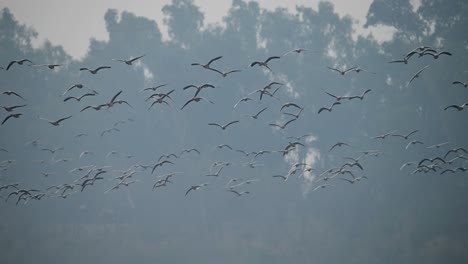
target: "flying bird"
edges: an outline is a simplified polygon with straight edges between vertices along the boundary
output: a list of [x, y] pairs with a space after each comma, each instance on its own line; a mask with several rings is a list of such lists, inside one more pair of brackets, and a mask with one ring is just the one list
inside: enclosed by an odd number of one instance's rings
[[405, 149], [408, 149], [411, 145], [420, 144], [424, 144], [423, 142], [416, 140], [414, 140], [410, 142], [406, 145]]
[[266, 60], [262, 62], [263, 61], [255, 61], [250, 64], [251, 68], [252, 67], [256, 65], [262, 66], [265, 67], [272, 72], [273, 72], [269, 66], [268, 67], [268, 62], [275, 59], [280, 59], [280, 57], [278, 56], [272, 56], [266, 59]]
[[465, 87], [463, 88], [467, 88], [468, 86], [468, 82], [455, 81], [451, 83], [455, 85], [456, 84], [460, 84], [461, 85]]
[[329, 151], [330, 153], [335, 147], [348, 146], [349, 146], [349, 144], [344, 142], [338, 142], [332, 146]]
[[36, 67], [46, 67], [52, 70], [56, 68], [57, 67], [64, 66], [61, 64], [39, 64], [35, 65], [31, 65], [29, 66]]
[[268, 108], [266, 107], [264, 108], [258, 112], [254, 115], [244, 115], [247, 117], [251, 117], [253, 119], [258, 119], [258, 116]]
[[61, 118], [55, 121], [50, 120], [43, 118], [39, 118], [48, 122], [52, 125], [55, 126], [59, 126], [61, 122], [68, 119], [72, 117], [71, 115], [63, 118]]
[[122, 62], [128, 65], [132, 65], [133, 63], [134, 62], [145, 56], [145, 54], [142, 55], [134, 58], [131, 58], [126, 60], [122, 59], [113, 59], [111, 60]]
[[336, 105], [340, 105], [341, 103], [337, 101], [335, 102], [331, 105], [331, 106], [327, 108], [328, 107], [323, 107], [318, 110], [318, 114], [320, 114], [322, 111], [327, 110], [329, 112], [331, 112], [334, 106]]
[[391, 136], [398, 137], [400, 137], [406, 140], [409, 139], [407, 138], [413, 134], [418, 132], [418, 130], [415, 130], [405, 135], [396, 134], [392, 134]]
[[315, 191], [319, 189], [329, 187], [327, 186], [333, 187], [336, 185], [328, 184], [323, 184], [321, 185], [320, 185], [314, 188], [313, 191]]
[[288, 121], [282, 125], [280, 125], [275, 123], [271, 123], [268, 125], [272, 126], [277, 127], [281, 129], [284, 129], [287, 125], [296, 120], [297, 120], [296, 118], [294, 119], [292, 119]]
[[217, 57], [216, 57], [210, 60], [207, 64], [193, 63], [190, 65], [195, 66], [200, 66], [206, 69], [208, 69], [212, 70], [212, 68], [210, 68], [211, 63], [212, 63], [222, 58], [224, 56], [219, 56]]
[[240, 104], [238, 103], [250, 101], [255, 101], [255, 100], [249, 97], [245, 97], [241, 99], [234, 105], [233, 109], [234, 108], [235, 108]]
[[363, 94], [359, 96], [359, 95], [354, 96], [350, 96], [346, 99], [352, 100], [353, 99], [358, 99], [363, 100], [365, 95], [370, 92], [371, 92], [371, 89], [367, 89], [367, 90], [363, 92]]
[[149, 90], [156, 91], [158, 89], [168, 85], [169, 84], [160, 84], [162, 85], [158, 85], [153, 87], [149, 87], [145, 88], [142, 90], [140, 91], [145, 91]]
[[183, 90], [185, 90], [189, 88], [195, 88], [197, 90], [194, 96], [192, 97], [197, 97], [197, 96], [201, 91], [202, 89], [207, 88], [215, 88], [215, 86], [211, 84], [206, 83], [198, 86], [191, 84], [193, 85], [188, 85], [183, 88]]
[[6, 117], [2, 122], [1, 125], [2, 125], [11, 118], [18, 118], [23, 115], [20, 113], [13, 113], [15, 114], [11, 114]]
[[423, 52], [421, 56], [428, 55], [432, 56], [434, 59], [438, 59], [440, 57], [438, 56], [444, 55], [451, 56], [453, 55], [449, 52], [444, 51], [437, 53], [427, 52]]
[[451, 143], [449, 142], [445, 142], [441, 143], [433, 145], [427, 147], [428, 149], [435, 148], [439, 148], [445, 145]]
[[419, 78], [421, 73], [427, 68], [431, 65], [426, 65], [426, 66], [419, 70], [415, 73], [407, 84], [406, 86], [409, 86], [414, 79]]
[[69, 100], [74, 99], [77, 101], [81, 101], [82, 98], [90, 96], [95, 96], [95, 94], [93, 93], [87, 93], [80, 96], [81, 97], [76, 97], [72, 96], [68, 97], [63, 100], [65, 102]]
[[186, 106], [192, 102], [200, 102], [202, 100], [210, 102], [212, 104], [214, 104], [214, 102], [210, 101], [210, 100], [203, 97], [194, 97], [192, 98], [185, 103], [182, 107], [181, 110], [185, 108]]
[[241, 196], [245, 194], [250, 194], [250, 192], [248, 191], [239, 192], [233, 189], [228, 189], [227, 191], [231, 192], [237, 195], [237, 196]]
[[241, 72], [241, 70], [231, 70], [226, 72], [222, 72], [218, 70], [213, 68], [209, 68], [209, 69], [218, 73], [222, 75], [222, 77], [225, 77], [230, 74], [238, 72]]
[[22, 96], [17, 93], [13, 91], [5, 91], [1, 93], [9, 96], [12, 95], [14, 95], [24, 100], [25, 100]]
[[337, 72], [343, 76], [347, 73], [356, 69], [358, 67], [352, 67], [345, 70], [341, 70], [331, 67], [327, 66], [328, 69], [332, 70]]
[[87, 71], [91, 73], [92, 74], [97, 74], [98, 72], [99, 71], [103, 69], [109, 69], [112, 67], [108, 66], [101, 66], [93, 70], [85, 67], [78, 69], [81, 71]]
[[370, 139], [385, 139], [386, 137], [391, 135], [397, 131], [395, 129], [394, 131], [388, 132], [384, 134], [373, 137]]
[[11, 67], [15, 64], [22, 65], [25, 63], [23, 62], [30, 62], [28, 63], [33, 64], [33, 62], [27, 59], [24, 59], [20, 60], [14, 60], [9, 63], [6, 69], [7, 72], [10, 68]]
[[302, 107], [301, 107], [295, 103], [290, 102], [286, 102], [288, 103], [283, 104], [280, 109], [280, 113], [284, 108], [295, 107], [299, 109], [302, 109]]
[[298, 48], [291, 50], [287, 52], [283, 55], [281, 56], [285, 56], [289, 54], [294, 52], [295, 53], [299, 54], [305, 51], [308, 51], [308, 49], [301, 48]]
[[223, 130], [224, 130], [229, 126], [231, 125], [240, 122], [237, 120], [233, 121], [232, 121], [226, 124], [227, 125], [222, 125], [215, 123], [209, 123], [208, 125], [214, 126], [218, 126], [219, 127]]
[[451, 109], [449, 108], [454, 108], [459, 111], [465, 110], [464, 109], [466, 105], [467, 107], [468, 103], [468, 102], [467, 102], [463, 104], [459, 106], [460, 105], [451, 105], [444, 108], [444, 110]]
[[14, 106], [0, 106], [2, 108], [6, 111], [8, 112], [12, 112], [14, 109], [24, 107], [28, 105], [16, 105]]
[[204, 183], [199, 185], [194, 185], [192, 186], [186, 191], [185, 196], [187, 196], [190, 191], [194, 190], [194, 191], [198, 190], [203, 187], [208, 186], [208, 183]]

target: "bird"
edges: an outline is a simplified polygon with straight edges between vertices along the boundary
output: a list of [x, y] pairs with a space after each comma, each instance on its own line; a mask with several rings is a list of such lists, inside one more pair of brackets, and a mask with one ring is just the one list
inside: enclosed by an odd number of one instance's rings
[[331, 112], [334, 106], [336, 105], [340, 105], [341, 103], [337, 101], [335, 102], [331, 105], [331, 106], [327, 108], [328, 107], [323, 107], [318, 110], [318, 114], [320, 114], [322, 111], [327, 110], [329, 112]]
[[227, 144], [221, 144], [217, 146], [217, 148], [221, 149], [225, 147], [226, 148], [231, 149], [229, 150], [233, 150], [233, 148]]
[[444, 108], [444, 110], [451, 109], [449, 108], [454, 108], [459, 111], [465, 110], [464, 109], [468, 104], [468, 102], [465, 102], [465, 103], [459, 106], [460, 105], [451, 105]]
[[334, 98], [335, 98], [336, 101], [340, 101], [344, 99], [348, 99], [351, 97], [345, 96], [337, 96], [332, 94], [328, 92], [325, 92], [326, 94]]
[[210, 87], [208, 88], [215, 88], [215, 86], [211, 84], [207, 83], [203, 84], [198, 86], [196, 85], [191, 84], [193, 85], [188, 85], [183, 88], [183, 90], [185, 90], [189, 88], [195, 88], [197, 90], [194, 96], [192, 97], [197, 97], [197, 96], [201, 91], [202, 89]]
[[402, 170], [406, 167], [410, 165], [414, 165], [417, 163], [413, 162], [407, 162], [403, 164], [400, 168], [400, 170]]
[[194, 63], [190, 64], [193, 66], [200, 66], [206, 69], [211, 69], [212, 71], [212, 68], [210, 68], [211, 63], [212, 63], [222, 58], [224, 56], [220, 56], [216, 57], [212, 59], [207, 63], [206, 64]]
[[68, 119], [72, 117], [71, 115], [63, 118], [61, 118], [55, 121], [50, 120], [43, 118], [40, 117], [40, 119], [45, 120], [51, 124], [51, 125], [55, 126], [59, 126], [61, 122]]
[[408, 138], [408, 137], [415, 133], [416, 133], [420, 130], [414, 130], [409, 133], [405, 135], [396, 134], [392, 134], [391, 136], [404, 138], [406, 141]]
[[174, 163], [168, 160], [165, 160], [161, 161], [157, 163], [153, 166], [151, 174], [153, 174], [156, 168], [160, 166], [162, 166], [167, 163], [168, 164], [174, 164]]
[[217, 172], [213, 174], [214, 173], [208, 174], [204, 175], [206, 176], [211, 176], [218, 177], [220, 172], [221, 172], [224, 167], [220, 167]]
[[351, 100], [354, 99], [358, 99], [363, 100], [365, 95], [370, 92], [371, 92], [371, 89], [366, 89], [368, 90], [364, 91], [362, 95], [349, 96], [347, 99]]
[[468, 154], [468, 152], [465, 148], [461, 147], [457, 148], [448, 150], [444, 156], [444, 160], [450, 153], [458, 153], [460, 151], [465, 152], [463, 153]]
[[451, 142], [444, 142], [442, 143], [441, 143], [433, 145], [427, 147], [428, 149], [435, 148], [439, 148], [450, 143]]
[[277, 127], [281, 129], [284, 129], [287, 125], [296, 120], [298, 119], [295, 118], [293, 119], [292, 119], [288, 121], [282, 125], [280, 125], [275, 123], [271, 123], [268, 125], [272, 126]]
[[408, 59], [410, 58], [404, 57], [403, 59], [395, 60], [393, 60], [387, 63], [401, 63], [408, 64]]
[[204, 184], [197, 185], [193, 185], [186, 191], [185, 196], [187, 196], [190, 191], [194, 190], [194, 191], [198, 190], [203, 187], [208, 186], [208, 183], [202, 183]]
[[93, 70], [85, 67], [78, 69], [81, 71], [87, 71], [91, 73], [92, 74], [97, 74], [98, 72], [99, 71], [103, 69], [109, 69], [112, 67], [108, 66], [101, 66]]
[[349, 146], [349, 144], [344, 142], [338, 142], [332, 146], [329, 151], [330, 153], [335, 147], [348, 146]]
[[202, 100], [210, 102], [212, 104], [214, 104], [214, 102], [210, 101], [210, 100], [203, 97], [194, 97], [192, 98], [185, 103], [182, 107], [181, 110], [185, 108], [186, 106], [192, 102], [200, 102]]
[[468, 82], [455, 81], [451, 83], [455, 85], [456, 84], [460, 84], [461, 85], [465, 87], [463, 88], [467, 88], [468, 86]]
[[249, 97], [246, 97], [242, 98], [235, 104], [233, 108], [235, 108], [240, 104], [238, 103], [250, 101], [255, 101], [255, 100]]
[[160, 88], [169, 85], [167, 84], [162, 84], [160, 85], [155, 86], [153, 87], [149, 87], [145, 88], [142, 90], [140, 91], [145, 91], [150, 90], [155, 91]]
[[9, 95], [14, 95], [24, 100], [25, 100], [22, 96], [17, 93], [13, 91], [5, 91], [1, 93], [7, 95], [11, 96]]
[[329, 187], [327, 186], [333, 187], [336, 185], [328, 184], [323, 184], [321, 185], [320, 185], [314, 188], [313, 191], [315, 191], [319, 189]]
[[228, 189], [227, 191], [231, 192], [237, 195], [237, 196], [241, 196], [245, 194], [250, 194], [250, 192], [248, 191], [239, 192], [233, 189]]
[[65, 102], [69, 100], [74, 99], [77, 101], [81, 101], [82, 98], [89, 96], [95, 96], [95, 94], [93, 93], [87, 93], [80, 96], [81, 97], [76, 97], [72, 96], [68, 97], [63, 100]]
[[411, 145], [420, 144], [424, 144], [423, 142], [416, 140], [414, 140], [410, 142], [406, 145], [405, 149], [408, 149]]
[[298, 141], [302, 140], [302, 138], [304, 138], [312, 136], [311, 134], [304, 134], [306, 135], [296, 136], [288, 136], [287, 139], [296, 139]]
[[275, 59], [279, 59], [282, 57], [276, 56], [270, 56], [272, 57], [268, 57], [265, 61], [261, 62], [263, 61], [255, 61], [250, 64], [250, 67], [254, 67], [253, 66], [257, 65], [265, 67], [272, 72], [271, 68], [268, 66], [268, 62]]
[[84, 87], [84, 85], [80, 83], [76, 84], [75, 84], [66, 90], [62, 95], [63, 96], [70, 91], [75, 88], [76, 88], [80, 89]]
[[395, 129], [394, 131], [388, 132], [384, 134], [373, 137], [370, 139], [385, 139], [386, 137], [391, 135], [397, 131]]
[[286, 102], [288, 103], [285, 103], [281, 106], [280, 111], [280, 112], [285, 108], [291, 107], [295, 107], [299, 109], [302, 109], [302, 107], [301, 107], [295, 103], [290, 102]]
[[233, 121], [232, 121], [224, 125], [222, 125], [215, 123], [210, 123], [207, 125], [213, 126], [217, 126], [221, 128], [223, 130], [224, 130], [229, 126], [231, 125], [240, 122], [237, 120]]
[[449, 52], [443, 51], [441, 52], [436, 53], [428, 52], [423, 52], [421, 56], [428, 55], [432, 56], [434, 59], [438, 59], [440, 57], [438, 56], [444, 55], [451, 56], [453, 55]]
[[80, 153], [79, 158], [80, 160], [84, 155], [88, 155], [94, 153], [90, 151], [84, 151]]
[[12, 112], [14, 109], [24, 107], [28, 105], [16, 105], [14, 106], [0, 106], [2, 108], [6, 111], [8, 112]]
[[291, 50], [282, 55], [282, 57], [294, 52], [295, 53], [299, 54], [305, 51], [308, 51], [308, 49], [301, 48], [297, 48], [292, 50]]
[[182, 150], [180, 154], [179, 153], [179, 158], [182, 154], [186, 153], [195, 152], [200, 155], [201, 154], [200, 151], [195, 148], [189, 148], [191, 149], [186, 149]]
[[23, 65], [25, 61], [26, 62], [30, 62], [28, 63], [33, 64], [33, 62], [27, 59], [24, 59], [20, 60], [14, 60], [9, 63], [6, 69], [7, 72], [14, 64]]
[[128, 65], [132, 65], [133, 63], [134, 62], [145, 56], [145, 54], [142, 55], [134, 58], [126, 59], [128, 60], [120, 59], [112, 59], [113, 61], [117, 61], [122, 62]]
[[36, 67], [46, 67], [52, 70], [56, 68], [54, 67], [59, 67], [64, 65], [60, 64], [36, 64], [38, 65], [34, 64], [29, 66]]
[[258, 116], [268, 108], [266, 107], [262, 109], [254, 115], [244, 115], [247, 117], [251, 117], [253, 119], [258, 119]]
[[409, 86], [414, 79], [419, 78], [421, 73], [431, 65], [426, 65], [426, 66], [419, 70], [412, 76], [410, 80], [407, 84], [406, 86]]
[[327, 66], [328, 69], [335, 71], [339, 73], [343, 76], [347, 73], [356, 69], [358, 67], [352, 67], [345, 70], [341, 70], [331, 67]]
[[40, 149], [43, 151], [47, 151], [51, 153], [51, 154], [55, 154], [57, 151], [64, 150], [64, 149], [63, 147], [59, 147], [54, 149], [48, 148], [44, 148]]
[[209, 68], [209, 69], [218, 73], [221, 74], [222, 77], [225, 77], [230, 74], [238, 72], [241, 72], [241, 70], [231, 70], [226, 72], [222, 72], [218, 70], [213, 68]]
[[359, 67], [356, 67], [350, 71], [353, 71], [357, 73], [363, 72], [367, 72], [372, 74], [376, 74], [376, 72], [372, 72]]
[[1, 124], [2, 126], [5, 122], [11, 118], [18, 118], [24, 114], [21, 113], [16, 113], [8, 115], [2, 122]]

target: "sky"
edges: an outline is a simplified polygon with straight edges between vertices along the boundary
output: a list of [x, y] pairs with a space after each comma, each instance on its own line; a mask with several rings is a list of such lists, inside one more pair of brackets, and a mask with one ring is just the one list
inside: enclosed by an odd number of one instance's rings
[[[80, 58], [84, 56], [87, 50], [90, 37], [99, 40], [107, 40], [108, 36], [106, 31], [103, 17], [106, 10], [112, 8], [121, 11], [127, 11], [157, 21], [164, 38], [168, 38], [163, 21], [162, 7], [172, 1], [168, 0], [139, 0], [135, 1], [115, 0], [91, 1], [93, 0], [72, 1], [50, 0], [39, 1], [19, 0], [0, 0], [0, 8], [8, 7], [20, 22], [33, 27], [40, 33], [37, 39], [33, 44], [38, 47], [47, 39], [56, 45], [62, 45], [69, 54], [76, 58]], [[371, 31], [377, 39], [382, 41], [391, 39], [394, 31], [389, 27], [382, 27], [366, 29], [362, 28], [367, 12], [372, 0], [359, 0], [359, 5], [356, 5], [356, 1], [342, 0], [333, 0], [336, 12], [342, 16], [347, 15], [353, 17], [356, 21], [355, 27], [356, 35], [368, 35]], [[205, 23], [221, 23], [223, 18], [227, 13], [232, 1], [228, 0], [194, 0], [195, 3], [205, 15]], [[302, 5], [316, 9], [320, 0], [294, 0], [290, 1], [276, 0], [259, 0], [258, 2], [262, 8], [273, 10], [278, 7], [283, 7], [293, 11], [296, 5]]]

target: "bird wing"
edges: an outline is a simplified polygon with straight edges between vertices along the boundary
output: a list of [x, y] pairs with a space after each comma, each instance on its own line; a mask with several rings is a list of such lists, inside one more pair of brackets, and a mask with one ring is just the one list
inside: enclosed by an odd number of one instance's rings
[[66, 98], [63, 100], [65, 102], [71, 99], [75, 99], [75, 100], [79, 101], [79, 99], [75, 97], [71, 96]]
[[321, 107], [318, 111], [318, 113], [319, 115], [322, 111], [326, 110], [330, 112], [331, 110], [331, 108], [322, 107], [322, 109]]
[[2, 121], [1, 125], [2, 125], [9, 119], [15, 115], [13, 114], [12, 114], [8, 116]]
[[241, 72], [241, 70], [231, 70], [223, 74], [223, 76], [227, 76], [227, 75], [232, 73]]
[[78, 70], [82, 71], [86, 70], [89, 71], [91, 70], [85, 67], [81, 68]]
[[95, 69], [96, 73], [97, 72], [100, 70], [105, 69], [109, 69], [112, 67], [108, 66], [102, 66]]
[[63, 121], [72, 117], [73, 116], [69, 116], [62, 118], [56, 121], [56, 123], [59, 123]]
[[282, 127], [283, 128], [284, 128], [290, 123], [296, 120], [297, 120], [297, 118], [293, 118], [295, 119], [292, 119], [286, 122]]
[[207, 63], [208, 68], [210, 64], [217, 60], [221, 59], [223, 56], [220, 56], [216, 57], [211, 60]]
[[265, 64], [269, 62], [271, 60], [275, 59], [279, 59], [282, 57], [276, 56], [272, 56], [270, 57], [265, 60]]
[[256, 65], [261, 65], [261, 63], [257, 61], [255, 61], [251, 63], [250, 66], [252, 67]]
[[131, 63], [145, 56], [145, 54], [142, 55], [129, 60], [130, 64]]
[[257, 116], [259, 115], [267, 109], [267, 107], [264, 108], [258, 112], [255, 116], [259, 117]]
[[236, 121], [232, 121], [225, 125], [224, 128], [226, 128], [231, 125], [239, 122], [237, 119]]
[[188, 85], [183, 88], [183, 90], [185, 90], [192, 87], [197, 89], [199, 88], [195, 85], [191, 84], [192, 85]]
[[11, 61], [6, 68], [6, 71], [8, 71], [11, 66], [16, 63], [18, 62], [16, 61]]
[[121, 89], [118, 93], [113, 96], [110, 102], [111, 103], [113, 103], [118, 96], [122, 93], [122, 91]]
[[461, 107], [457, 105], [451, 105], [444, 108], [444, 110], [446, 110], [450, 108], [456, 108], [457, 110], [461, 109]]
[[186, 197], [188, 193], [192, 190], [194, 190], [194, 187], [193, 186], [191, 187], [186, 191], [185, 195]]
[[218, 127], [222, 128], [224, 127], [216, 123], [209, 123], [208, 125], [214, 126], [218, 126]]
[[456, 81], [452, 82], [452, 84], [458, 84], [465, 85], [460, 81]]
[[185, 108], [188, 104], [195, 100], [194, 98], [193, 98], [189, 100], [182, 106], [181, 110]]

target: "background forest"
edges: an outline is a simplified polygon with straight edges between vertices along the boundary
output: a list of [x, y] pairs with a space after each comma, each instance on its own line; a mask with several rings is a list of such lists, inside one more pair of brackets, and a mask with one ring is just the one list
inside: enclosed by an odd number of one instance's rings
[[[451, 82], [468, 80], [467, 0], [423, 0], [416, 10], [408, 0], [374, 0], [368, 12], [366, 26], [386, 25], [397, 29], [392, 40], [382, 43], [373, 38], [353, 35], [353, 19], [335, 14], [333, 3], [321, 2], [317, 10], [299, 6], [293, 12], [285, 9], [264, 10], [255, 2], [234, 0], [223, 25], [205, 25], [203, 13], [189, 0], [174, 0], [163, 9], [170, 40], [163, 41], [157, 22], [124, 11], [108, 10], [103, 16], [109, 36], [109, 41], [91, 40], [87, 54], [80, 60], [74, 59], [60, 47], [47, 42], [38, 49], [30, 44], [41, 33], [18, 22], [7, 7], [0, 12], [0, 65], [5, 68], [10, 61], [26, 58], [37, 64], [64, 64], [56, 69], [15, 65], [8, 70], [0, 70], [0, 91], [13, 90], [27, 100], [0, 94], [0, 105], [26, 104], [20, 118], [7, 120], [0, 128], [1, 166], [0, 186], [20, 181], [22, 188], [45, 190], [52, 185], [72, 183], [85, 173], [70, 170], [84, 165], [111, 166], [104, 180], [64, 199], [49, 191], [46, 198], [16, 204], [16, 197], [0, 205], [0, 263], [129, 263], [285, 263], [468, 263], [468, 173], [462, 171], [441, 174], [441, 170], [413, 174], [415, 167], [399, 168], [405, 163], [444, 155], [449, 148], [468, 147], [467, 128], [468, 110], [443, 109], [450, 105], [468, 102], [468, 89]], [[323, 172], [346, 162], [342, 157], [357, 157], [365, 150], [380, 150], [380, 155], [362, 158], [363, 171], [353, 168], [356, 173], [367, 178], [353, 184], [337, 180], [328, 188], [314, 190]], [[223, 143], [244, 151], [279, 150], [293, 140], [286, 137], [310, 134], [297, 149], [286, 155], [275, 153], [256, 156], [257, 168], [246, 166], [253, 158], [217, 146]], [[241, 98], [273, 81], [284, 84], [275, 95], [278, 99], [268, 97], [259, 102], [246, 102], [233, 107]], [[453, 56], [413, 56], [408, 63], [388, 63], [423, 45], [450, 52]], [[165, 92], [175, 89], [167, 105], [158, 104], [150, 108], [149, 94], [141, 89], [166, 83]], [[186, 153], [153, 173], [133, 165], [154, 165], [162, 154], [176, 153], [195, 147], [202, 154]], [[288, 101], [305, 107], [300, 117], [283, 129], [272, 128], [269, 123], [282, 124], [291, 119], [278, 110]], [[181, 89], [188, 84], [212, 83], [216, 88], [203, 90], [199, 95], [213, 101], [194, 103], [180, 109], [194, 93]], [[79, 112], [84, 106], [105, 103], [118, 91], [131, 106], [119, 105], [108, 110]], [[104, 193], [115, 184], [111, 179], [123, 170], [136, 170], [134, 184]], [[241, 189], [250, 193], [238, 197], [225, 189], [228, 180], [238, 178], [255, 181]], [[65, 91], [78, 82], [86, 87], [66, 94], [76, 96], [94, 89], [98, 94], [79, 102], [63, 101]], [[317, 113], [320, 108], [329, 106], [336, 100], [325, 93], [344, 96], [359, 95], [370, 88], [364, 99], [343, 101], [330, 112]], [[215, 72], [189, 65], [195, 62], [205, 63], [216, 56], [224, 56], [211, 65], [223, 71], [238, 69], [243, 71], [223, 77]], [[271, 176], [287, 173], [296, 162], [306, 162], [314, 170], [283, 180]], [[171, 178], [172, 184], [151, 191], [158, 176], [170, 172], [184, 172]], [[206, 177], [215, 161], [230, 161], [219, 177]], [[283, 56], [270, 62], [271, 71], [249, 65], [252, 61], [265, 59], [271, 56]], [[409, 140], [390, 136], [383, 140], [371, 138], [392, 131], [403, 134], [418, 130]], [[367, 71], [342, 76], [326, 67], [342, 68], [361, 67]], [[82, 67], [94, 68], [104, 65], [113, 67], [95, 75], [78, 70]], [[112, 60], [144, 55], [133, 67]], [[233, 120], [241, 120], [224, 131], [207, 124], [213, 122], [224, 124]], [[56, 119], [72, 115], [57, 128], [40, 118]], [[184, 196], [190, 186], [206, 182], [210, 185]], [[460, 160], [443, 168], [468, 167], [468, 161]], [[427, 69], [408, 86], [409, 79], [427, 64]], [[257, 120], [243, 116], [253, 114], [266, 107]], [[329, 151], [338, 140], [350, 144]], [[426, 147], [443, 142], [451, 142], [440, 149]], [[412, 139], [425, 143], [405, 148]], [[41, 149], [64, 147], [53, 154]], [[284, 54], [297, 48], [306, 48], [305, 52]], [[5, 199], [13, 189], [0, 191]], [[1, 110], [1, 120], [11, 113]], [[78, 158], [84, 150], [93, 154]], [[118, 128], [102, 135], [103, 130]], [[258, 93], [250, 96], [258, 101]], [[36, 139], [39, 145], [28, 144]]]

